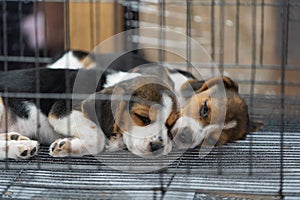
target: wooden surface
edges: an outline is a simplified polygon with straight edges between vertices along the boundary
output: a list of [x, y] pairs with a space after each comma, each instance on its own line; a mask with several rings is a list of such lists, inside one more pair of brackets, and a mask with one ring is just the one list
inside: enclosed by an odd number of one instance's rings
[[[69, 23], [70, 33], [70, 48], [88, 51], [92, 50], [92, 49], [102, 41], [122, 31], [123, 18], [123, 14], [121, 5], [108, 2], [107, 3], [93, 2], [92, 3], [86, 2], [70, 2], [70, 19]], [[107, 49], [107, 52], [111, 52], [114, 50], [114, 46], [110, 49]], [[66, 21], [66, 26], [68, 25]]]

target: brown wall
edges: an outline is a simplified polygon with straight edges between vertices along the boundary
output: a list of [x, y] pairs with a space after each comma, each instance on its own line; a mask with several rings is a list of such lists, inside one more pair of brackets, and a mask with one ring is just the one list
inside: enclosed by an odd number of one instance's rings
[[[214, 50], [213, 57], [215, 62], [220, 64], [222, 60], [225, 65], [237, 64], [236, 68], [224, 68], [224, 73], [241, 82], [240, 86], [241, 92], [246, 94], [250, 92], [250, 84], [243, 84], [243, 82], [251, 80], [251, 64], [263, 65], [256, 68], [255, 79], [258, 83], [271, 82], [274, 84], [257, 84], [254, 89], [255, 93], [260, 94], [280, 94], [280, 85], [273, 82], [280, 83], [281, 73], [281, 39], [282, 35], [281, 18], [281, 8], [277, 6], [269, 6], [267, 5], [263, 7], [264, 16], [262, 19], [262, 7], [257, 4], [255, 18], [253, 18], [253, 7], [249, 4], [245, 4], [239, 7], [239, 21], [236, 20], [237, 6], [233, 4], [224, 6], [224, 15], [221, 14], [222, 7], [216, 4], [214, 8], [213, 29], [212, 26], [212, 8], [210, 4], [204, 5], [198, 5], [196, 4], [191, 7], [191, 15], [192, 37], [205, 48], [208, 53], [212, 55], [212, 44]], [[171, 3], [166, 5], [166, 27], [182, 33], [186, 33], [186, 8], [185, 4], [176, 5]], [[288, 65], [300, 65], [300, 41], [299, 37], [300, 31], [300, 22], [289, 22], [289, 40]], [[145, 27], [152, 24], [159, 26], [159, 19], [157, 13], [159, 13], [159, 5], [150, 3], [140, 8], [140, 19], [145, 22]], [[286, 70], [286, 81], [300, 83], [300, 70]], [[296, 96], [300, 96], [300, 86], [286, 86], [286, 94]], [[167, 62], [181, 62], [184, 61], [177, 56], [170, 53], [166, 57]], [[300, 17], [300, 8], [292, 7], [290, 11], [290, 16]], [[151, 60], [158, 60], [158, 53], [150, 50], [146, 55]], [[238, 37], [238, 53], [238, 57], [236, 57], [236, 37]], [[276, 0], [265, 3], [280, 3], [280, 1]], [[239, 35], [235, 34], [239, 26]], [[257, 59], [253, 61], [253, 53]], [[262, 53], [263, 59], [259, 59]], [[159, 37], [149, 35], [149, 37]], [[148, 36], [146, 32], [144, 36]], [[247, 1], [240, 1], [245, 3]], [[256, 46], [255, 50], [252, 49]], [[223, 35], [223, 41], [221, 35]]]
[[[70, 45], [71, 49], [78, 49], [88, 51], [92, 50], [97, 45], [102, 41], [122, 31], [123, 19], [122, 8], [118, 3], [117, 7], [114, 3], [94, 3], [70, 2]], [[113, 48], [111, 49], [107, 49], [107, 52], [111, 52]], [[117, 13], [114, 12], [117, 11]]]

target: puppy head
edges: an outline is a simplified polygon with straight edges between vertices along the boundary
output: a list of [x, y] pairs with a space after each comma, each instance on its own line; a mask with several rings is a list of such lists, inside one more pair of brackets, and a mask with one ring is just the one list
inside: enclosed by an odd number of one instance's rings
[[177, 107], [174, 95], [169, 88], [154, 77], [150, 77], [142, 76], [129, 81], [124, 85], [117, 86], [115, 94], [120, 94], [129, 97], [129, 99], [124, 99], [118, 102], [112, 104], [112, 110], [115, 110], [114, 117], [115, 115], [114, 133], [119, 133], [123, 135], [124, 142], [128, 149], [135, 154], [144, 157], [156, 157], [168, 154], [172, 148], [172, 144], [170, 139], [168, 136], [168, 128], [174, 124], [178, 116]]
[[[125, 146], [133, 153], [142, 157], [153, 158], [168, 154], [172, 148], [172, 142], [168, 135], [170, 126], [173, 126], [178, 117], [177, 105], [175, 100], [175, 96], [167, 86], [156, 78], [148, 76], [142, 76], [129, 80], [125, 81], [110, 88], [105, 89], [97, 94], [110, 94], [110, 98], [109, 103], [101, 101], [97, 102], [89, 102], [95, 104], [95, 109], [97, 113], [98, 121], [104, 121], [100, 126], [111, 126], [111, 128], [101, 127], [102, 130], [111, 131], [115, 134], [122, 135]], [[106, 110], [105, 115], [102, 111], [99, 115], [97, 109], [100, 108], [100, 103], [102, 107], [104, 106], [109, 107], [109, 113], [107, 108], [102, 108], [102, 110]], [[87, 111], [89, 106], [87, 102], [84, 102], [83, 110]]]
[[[172, 129], [171, 133], [174, 137], [174, 141], [177, 148], [181, 149], [188, 148], [193, 148], [203, 143], [206, 146], [220, 145], [240, 139], [244, 139], [248, 132], [256, 131], [263, 126], [263, 122], [253, 121], [248, 118], [248, 108], [245, 102], [238, 93], [238, 84], [229, 78], [227, 77], [221, 77], [219, 78], [212, 78], [202, 84], [199, 89], [195, 91], [195, 93], [187, 102], [182, 109], [180, 117]], [[223, 96], [217, 93], [224, 90], [220, 90], [221, 85], [224, 85], [225, 93]], [[223, 114], [224, 118], [224, 121], [219, 121], [217, 117]]]

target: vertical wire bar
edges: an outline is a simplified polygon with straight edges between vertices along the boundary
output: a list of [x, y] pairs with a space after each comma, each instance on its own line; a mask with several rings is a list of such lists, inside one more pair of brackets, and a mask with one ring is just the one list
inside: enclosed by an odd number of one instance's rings
[[186, 46], [187, 64], [187, 71], [192, 72], [191, 59], [191, 30], [192, 26], [191, 23], [192, 7], [191, 3], [192, 4], [191, 0], [187, 0], [186, 3], [186, 7], [187, 11], [186, 16], [186, 33], [187, 37]]
[[[101, 12], [100, 13], [101, 5], [101, 1], [97, 1], [95, 0], [95, 31], [96, 29], [95, 35], [96, 45], [98, 45], [101, 41], [102, 37], [101, 39]], [[98, 164], [98, 169], [101, 170], [101, 166], [99, 165]], [[99, 67], [97, 63], [96, 64], [96, 68], [98, 68]], [[99, 141], [98, 136], [97, 136], [96, 140]]]
[[215, 17], [215, 0], [212, 0], [211, 7], [211, 18], [210, 16], [211, 20], [211, 56], [214, 61], [215, 51], [215, 34], [214, 36], [215, 30], [215, 19], [214, 21]]
[[[186, 33], [187, 37], [186, 46], [187, 66], [187, 71], [191, 73], [192, 73], [192, 66], [191, 62], [192, 57], [191, 46], [191, 36], [192, 38], [191, 32], [192, 26], [191, 22], [192, 12], [192, 2], [191, 0], [187, 0], [186, 3], [186, 11], [187, 9], [186, 18]], [[191, 172], [191, 165], [188, 165], [187, 170], [187, 174], [190, 174]]]
[[25, 56], [24, 55], [24, 46], [23, 42], [22, 29], [22, 25], [21, 21], [22, 23], [23, 13], [23, 8], [22, 4], [23, 5], [21, 0], [20, 0], [18, 6], [18, 13], [19, 29], [19, 38], [20, 52], [19, 52], [21, 57]]
[[94, 44], [95, 46], [94, 35], [94, 0], [91, 0], [87, 3], [89, 3], [89, 11], [90, 25], [89, 23], [90, 27], [89, 27], [90, 29], [90, 50], [93, 49]]
[[[160, 64], [162, 68], [163, 67], [163, 63], [165, 60], [165, 32], [164, 27], [165, 29], [166, 23], [165, 14], [166, 4], [165, 0], [159, 0], [159, 25], [160, 29], [159, 36], [159, 49], [158, 53], [159, 53], [158, 57], [159, 61], [159, 66]], [[164, 189], [163, 176], [163, 172], [161, 171], [159, 171], [159, 175], [160, 189], [161, 197], [163, 198], [165, 193]]]
[[236, 24], [235, 41], [235, 64], [238, 64], [239, 62], [239, 42], [240, 20], [240, 0], [236, 0], [236, 16], [235, 18]]
[[260, 50], [259, 63], [262, 67], [263, 65], [264, 49], [263, 46], [264, 48], [264, 31], [265, 15], [265, 4], [264, 0], [261, 0], [261, 33], [260, 37], [261, 41], [260, 44]]
[[[134, 34], [138, 36], [137, 39], [135, 46], [135, 50], [137, 48], [139, 48], [139, 43], [140, 39], [139, 41], [140, 34], [139, 29], [135, 29], [138, 28], [140, 28], [139, 22], [140, 8], [140, 4], [141, 6], [140, 0], [136, 0], [135, 3], [136, 5], [135, 6], [136, 8], [134, 9], [136, 9], [134, 13], [133, 11], [132, 26], [135, 30], [134, 32], [136, 33]], [[132, 66], [131, 64], [130, 66]]]
[[162, 64], [165, 60], [165, 35], [164, 31], [165, 25], [165, 0], [159, 0], [159, 24], [161, 31], [159, 33], [159, 64]]
[[281, 66], [281, 94], [280, 99], [281, 103], [280, 124], [280, 183], [279, 194], [282, 200], [284, 197], [283, 191], [284, 183], [284, 154], [283, 147], [284, 143], [285, 121], [285, 90], [285, 67], [288, 63], [288, 47], [289, 25], [289, 11], [290, 7], [289, 0], [284, 0], [281, 12], [282, 24], [282, 37], [281, 41], [282, 49], [281, 55], [282, 59]]
[[[7, 58], [8, 54], [7, 33], [7, 4], [6, 0], [4, 0], [2, 3], [2, 21], [3, 25], [2, 29], [3, 33], [3, 47], [4, 65], [4, 71], [7, 72], [8, 70], [8, 65]], [[8, 131], [8, 114], [6, 109], [5, 111], [5, 132], [7, 133]], [[8, 164], [8, 160], [6, 159], [5, 164], [5, 169], [7, 169], [9, 168]], [[4, 101], [5, 105], [8, 105], [8, 98], [6, 97], [5, 96]], [[8, 91], [6, 86], [5, 84], [4, 90], [4, 94], [7, 95]], [[7, 134], [5, 140], [6, 142], [5, 146], [8, 147], [8, 141]], [[8, 156], [8, 154], [9, 148], [7, 148], [5, 157], [7, 158]]]
[[[210, 23], [211, 29], [211, 54], [212, 62], [214, 62], [215, 58], [215, 0], [212, 0], [211, 5], [211, 17], [210, 15], [211, 21], [211, 25]], [[215, 75], [214, 69], [215, 68], [211, 67], [211, 71], [213, 76]]]
[[[133, 23], [131, 18], [132, 6], [129, 0], [125, 0], [125, 8], [124, 12], [126, 21], [125, 22], [125, 29], [126, 31], [131, 29], [132, 25], [132, 23]], [[126, 32], [125, 33], [126, 37], [125, 44], [125, 50], [127, 51], [128, 49], [132, 49], [133, 43], [134, 43], [133, 39], [133, 35], [131, 35]]]
[[95, 25], [96, 30], [96, 34], [95, 38], [97, 43], [100, 43], [101, 41], [101, 22], [100, 24], [101, 20], [100, 22], [101, 17], [100, 12], [101, 6], [101, 2], [97, 1], [95, 6], [96, 8], [95, 12], [96, 18], [95, 20], [96, 26]]
[[118, 0], [114, 0], [113, 6], [114, 14], [114, 28], [113, 26], [114, 30], [113, 33], [116, 34], [118, 33], [118, 27], [119, 29], [118, 24], [119, 26], [118, 21], [119, 16], [118, 7]]
[[157, 196], [156, 190], [154, 190], [153, 193], [153, 200], [156, 200], [156, 196]]
[[[65, 49], [69, 50], [70, 48], [70, 2], [69, 0], [65, 0], [64, 3], [64, 9], [65, 27]], [[66, 93], [69, 94], [72, 92], [70, 86], [70, 75], [66, 69], [65, 75], [65, 79]], [[68, 116], [67, 121], [67, 128], [68, 132], [67, 135], [70, 136], [71, 134], [71, 121], [70, 116]], [[67, 111], [71, 110], [71, 101], [70, 99], [66, 99], [65, 101], [66, 103], [66, 107]], [[69, 65], [69, 59], [67, 56], [66, 61], [68, 67]], [[72, 166], [70, 165], [67, 166], [69, 167], [67, 168], [72, 169]], [[70, 149], [69, 152], [71, 152]]]
[[[251, 71], [251, 75], [250, 80], [251, 78], [250, 95], [250, 100], [249, 104], [250, 110], [250, 115], [251, 117], [253, 113], [254, 95], [255, 84], [256, 74], [256, 40], [257, 42], [256, 35], [256, 11], [256, 0], [252, 0], [251, 9], [251, 14], [252, 20], [251, 18], [252, 26], [252, 46]], [[249, 156], [249, 176], [252, 176], [253, 170], [253, 155], [252, 151], [253, 139], [254, 138], [250, 137]]]
[[7, 4], [6, 0], [4, 0], [2, 4], [2, 15], [3, 31], [2, 29], [3, 33], [2, 32], [3, 36], [3, 48], [4, 64], [4, 71], [8, 71], [8, 63], [7, 59], [8, 55], [8, 45], [7, 41], [8, 43], [7, 30], [8, 32], [7, 27]]
[[[34, 32], [35, 38], [34, 36], [35, 40], [35, 51], [34, 49], [35, 55], [35, 67], [39, 67], [39, 37], [42, 37], [38, 35], [40, 34], [39, 33], [38, 29], [40, 28], [39, 26], [38, 19], [39, 21], [38, 16], [38, 0], [35, 0], [33, 5], [34, 19], [34, 25], [35, 29]], [[36, 85], [38, 88], [39, 84], [38, 86], [40, 80], [37, 80], [36, 84], [38, 85]], [[36, 78], [38, 78], [37, 76]]]
[[69, 28], [70, 22], [70, 18], [69, 13], [70, 15], [69, 6], [69, 2], [70, 4], [69, 0], [65, 0], [64, 3], [64, 10], [65, 26], [65, 37], [64, 41], [65, 45], [65, 50], [69, 50], [70, 48], [70, 26]]
[[219, 66], [222, 76], [224, 73], [224, 56], [225, 38], [225, 8], [225, 4], [224, 0], [221, 0], [220, 5], [220, 34], [220, 41], [219, 62]]
[[[36, 69], [39, 68], [39, 45], [38, 38], [40, 37], [38, 34], [38, 30], [39, 26], [38, 21], [38, 2], [39, 1], [35, 0], [33, 5], [34, 19], [34, 23], [35, 31], [34, 29], [35, 39], [35, 67]], [[35, 70], [35, 84], [36, 94], [40, 94], [40, 74], [38, 70]], [[36, 115], [37, 121], [36, 127], [37, 129], [36, 135], [37, 133], [37, 138], [40, 138], [40, 126], [41, 128], [40, 121], [40, 115], [38, 111]], [[38, 98], [35, 99], [36, 106], [39, 111], [40, 108], [40, 99]], [[39, 169], [41, 168], [40, 166], [40, 162], [37, 163]]]
[[[219, 35], [220, 39], [219, 62], [219, 69], [222, 76], [224, 73], [224, 57], [225, 39], [225, 18], [225, 4], [224, 0], [221, 0], [220, 5], [220, 18], [219, 16], [220, 23], [219, 21], [220, 31]], [[221, 175], [222, 173], [222, 161], [223, 153], [220, 148], [219, 146], [218, 148], [218, 175]]]
[[[164, 30], [166, 23], [165, 14], [166, 4], [165, 0], [159, 0], [159, 23], [160, 27], [159, 38], [159, 66], [160, 64], [163, 68], [163, 63], [165, 60], [165, 30]], [[165, 193], [163, 186], [164, 185], [163, 180], [163, 172], [159, 170], [160, 189], [161, 195], [163, 198]]]
[[42, 10], [44, 17], [44, 22], [43, 20], [44, 26], [44, 33], [45, 43], [43, 49], [43, 55], [45, 58], [48, 54], [48, 50], [47, 35], [48, 37], [47, 32], [47, 17], [46, 8], [46, 4], [45, 0], [43, 0], [39, 3], [42, 4]]
[[[113, 11], [114, 15], [113, 18], [114, 16], [113, 33], [114, 35], [118, 33], [118, 19], [119, 15], [118, 10], [118, 0], [114, 0], [113, 3]], [[114, 41], [114, 51], [117, 51], [118, 50], [118, 46], [119, 42], [115, 40]]]

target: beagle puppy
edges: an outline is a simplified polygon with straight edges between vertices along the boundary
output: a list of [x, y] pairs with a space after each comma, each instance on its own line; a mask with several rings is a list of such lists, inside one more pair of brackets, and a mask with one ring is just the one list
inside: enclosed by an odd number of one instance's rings
[[[168, 154], [172, 148], [172, 143], [169, 137], [169, 130], [175, 123], [178, 117], [178, 109], [175, 96], [170, 86], [153, 75], [145, 76], [137, 72], [125, 72], [107, 69], [104, 73], [101, 69], [94, 68], [88, 69], [51, 69], [51, 65], [46, 68], [40, 68], [12, 71], [0, 73], [0, 90], [2, 95], [0, 99], [0, 158], [25, 159], [35, 156], [38, 151], [39, 144], [49, 145], [49, 154], [54, 157], [79, 156], [92, 154], [96, 155], [105, 150], [114, 151], [125, 147], [135, 154], [144, 157], [155, 157]], [[72, 99], [71, 93], [78, 77], [78, 73], [83, 81], [78, 85], [82, 96]], [[79, 65], [83, 60], [84, 54], [77, 54]], [[35, 80], [38, 75], [38, 81]]]
[[[221, 77], [215, 77], [205, 81], [200, 81], [193, 79], [189, 80], [181, 86], [181, 91], [186, 94], [194, 94], [189, 97], [184, 105], [181, 109], [180, 116], [173, 127], [171, 131], [176, 148], [181, 149], [194, 148], [201, 145], [209, 147], [210, 146], [221, 145], [241, 139], [245, 139], [248, 132], [253, 132], [258, 130], [264, 126], [263, 122], [249, 119], [247, 104], [245, 102], [238, 92], [238, 84], [228, 77], [225, 76]], [[218, 120], [219, 115], [221, 115], [225, 113], [224, 122]], [[224, 92], [224, 95], [220, 95], [220, 92]]]
[[[169, 87], [169, 85], [164, 83], [158, 78], [154, 76], [148, 76], [144, 75], [124, 81], [111, 87], [106, 88], [88, 98], [83, 102], [82, 107], [83, 113], [94, 122], [99, 124], [104, 133], [109, 133], [108, 138], [115, 135], [115, 138], [110, 140], [109, 148], [117, 148], [109, 151], [117, 150], [122, 142], [124, 142], [125, 147], [134, 154], [146, 158], [154, 158], [159, 156], [166, 155], [172, 150], [172, 142], [169, 136], [169, 131], [176, 121], [178, 117], [178, 109], [175, 95]], [[105, 95], [111, 98], [100, 98]], [[117, 142], [116, 138], [122, 141]]]

